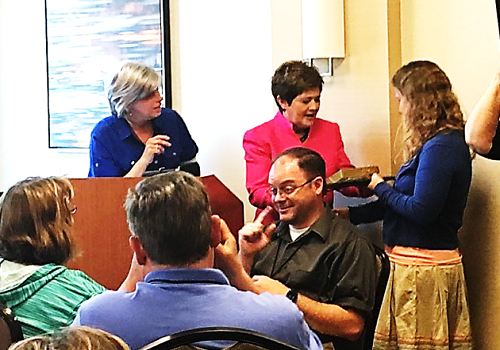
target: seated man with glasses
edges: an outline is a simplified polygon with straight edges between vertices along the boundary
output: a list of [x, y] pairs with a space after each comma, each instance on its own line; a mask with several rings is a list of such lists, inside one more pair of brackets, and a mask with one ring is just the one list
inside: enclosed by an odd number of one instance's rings
[[317, 332], [324, 343], [332, 342], [336, 350], [349, 349], [363, 349], [362, 337], [365, 321], [370, 314], [373, 307], [377, 276], [375, 255], [371, 244], [358, 233], [356, 227], [333, 214], [331, 208], [322, 201], [325, 190], [325, 162], [317, 152], [306, 148], [292, 148], [281, 153], [274, 161], [269, 174], [270, 192], [274, 207], [279, 212], [280, 220], [267, 226], [262, 225], [266, 216], [271, 210], [270, 206], [260, 214], [255, 221], [247, 224], [239, 231], [240, 257], [244, 268], [253, 278], [254, 283], [252, 287], [254, 291], [285, 295], [295, 303], [303, 313], [311, 328]]

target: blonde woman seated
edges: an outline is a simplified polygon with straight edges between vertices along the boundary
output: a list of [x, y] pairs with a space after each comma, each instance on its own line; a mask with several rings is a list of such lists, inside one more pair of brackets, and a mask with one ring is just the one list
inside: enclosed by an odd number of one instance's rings
[[69, 259], [74, 251], [72, 228], [73, 224], [72, 215], [76, 212], [76, 207], [72, 200], [73, 196], [72, 186], [68, 180], [59, 178], [29, 178], [16, 184], [5, 193], [0, 201], [0, 302], [8, 306], [14, 313], [21, 323], [24, 336], [29, 337], [57, 329], [71, 324], [81, 303], [106, 289], [80, 271], [72, 270], [60, 265]]
[[130, 350], [125, 342], [118, 337], [102, 330], [83, 326], [81, 327], [75, 327], [65, 328], [52, 334], [48, 334], [30, 338], [12, 345], [8, 350]]

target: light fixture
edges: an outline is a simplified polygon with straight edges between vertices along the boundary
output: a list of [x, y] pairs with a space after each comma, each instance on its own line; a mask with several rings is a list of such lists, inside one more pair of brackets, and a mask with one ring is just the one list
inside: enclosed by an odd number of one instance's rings
[[303, 55], [304, 61], [316, 66], [322, 75], [333, 75], [333, 58], [345, 58], [344, 25], [344, 0], [302, 0], [302, 33]]

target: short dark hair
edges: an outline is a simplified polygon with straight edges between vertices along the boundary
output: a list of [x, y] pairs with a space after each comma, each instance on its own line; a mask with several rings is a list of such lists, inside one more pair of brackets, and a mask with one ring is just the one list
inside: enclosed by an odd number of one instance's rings
[[211, 239], [211, 211], [208, 197], [201, 182], [191, 174], [181, 171], [171, 171], [166, 173], [147, 178], [138, 183], [128, 194], [124, 205], [126, 210], [129, 227], [133, 235], [137, 237], [151, 260], [157, 264], [184, 267], [199, 261], [207, 255]]
[[66, 179], [54, 177], [47, 178], [28, 178], [15, 184], [3, 195], [0, 205], [0, 256], [8, 260], [24, 264], [42, 265], [50, 263], [61, 264], [68, 260], [73, 252], [73, 243], [71, 210], [68, 205], [73, 196], [73, 190], [70, 182]]
[[278, 97], [286, 101], [290, 105], [296, 97], [306, 91], [318, 88], [321, 93], [324, 82], [316, 67], [309, 65], [302, 61], [287, 61], [280, 65], [276, 70], [271, 81], [271, 87], [273, 96], [281, 112], [284, 112], [278, 101]]
[[319, 176], [323, 179], [323, 194], [327, 193], [326, 192], [326, 165], [324, 160], [319, 153], [311, 149], [303, 147], [294, 147], [286, 150], [277, 155], [273, 160], [273, 164], [281, 158], [288, 157], [292, 159], [296, 159], [299, 167], [301, 169], [305, 172], [308, 178], [312, 179]]

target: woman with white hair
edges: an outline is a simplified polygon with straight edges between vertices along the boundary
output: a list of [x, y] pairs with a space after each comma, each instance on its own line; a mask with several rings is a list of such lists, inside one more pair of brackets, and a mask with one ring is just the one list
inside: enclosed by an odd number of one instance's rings
[[143, 176], [146, 171], [156, 171], [166, 169], [181, 169], [199, 175], [200, 169], [195, 157], [198, 151], [198, 147], [192, 138], [183, 120], [178, 113], [170, 109], [161, 107], [162, 98], [159, 91], [160, 77], [152, 68], [140, 63], [126, 62], [114, 77], [108, 90], [108, 98], [112, 115], [100, 121], [94, 128], [91, 134], [90, 147], [90, 164], [89, 177], [136, 177]]

